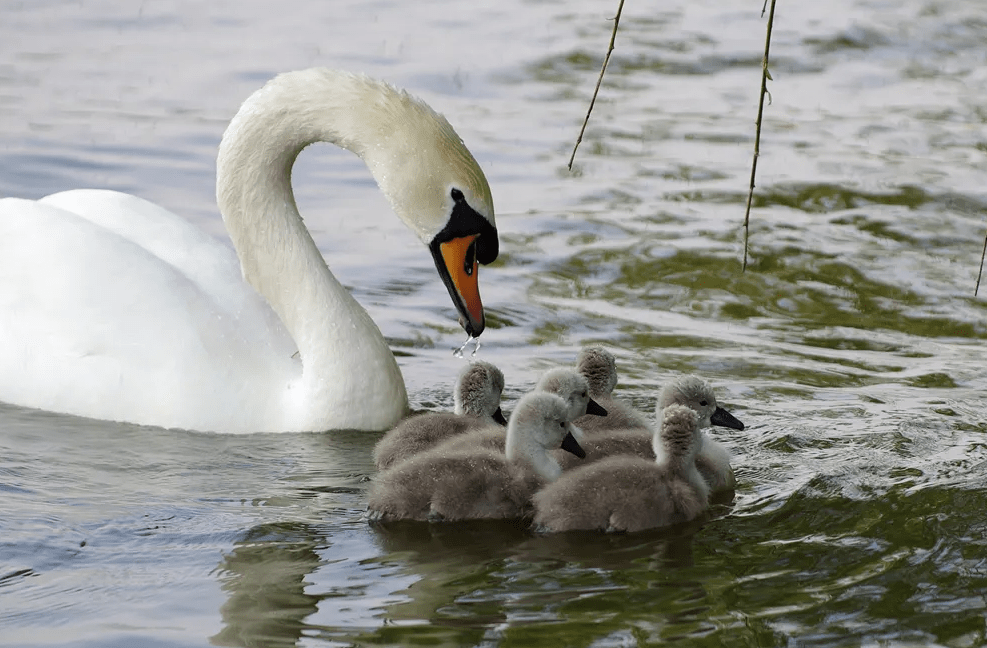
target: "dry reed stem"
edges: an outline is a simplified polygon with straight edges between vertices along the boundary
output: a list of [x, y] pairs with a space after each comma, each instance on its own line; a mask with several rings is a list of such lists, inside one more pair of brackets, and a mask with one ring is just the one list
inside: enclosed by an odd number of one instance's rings
[[571, 155], [568, 164], [568, 169], [571, 171], [577, 149], [582, 140], [584, 134], [601, 85], [604, 74], [613, 51], [618, 26], [624, 4], [624, 0], [620, 0], [616, 15], [614, 18], [614, 24], [609, 45], [593, 94], [589, 107]]
[[[749, 191], [744, 220], [744, 254], [742, 271], [746, 271], [748, 260], [749, 238], [749, 219], [755, 183], [757, 160], [759, 156], [759, 148], [764, 102], [765, 97], [768, 93], [766, 88], [767, 80], [771, 78], [768, 69], [770, 39], [772, 31], [776, 0], [771, 0], [770, 9], [767, 26], [767, 31], [764, 55], [762, 61], [762, 70], [761, 89], [756, 124], [756, 132]], [[762, 16], [765, 9], [762, 8]]]
[[982, 253], [981, 261], [976, 284], [975, 289], [975, 297], [978, 296], [979, 286], [981, 282], [981, 278], [983, 273], [984, 263], [985, 256], [987, 256], [987, 235], [985, 235], [984, 247]]

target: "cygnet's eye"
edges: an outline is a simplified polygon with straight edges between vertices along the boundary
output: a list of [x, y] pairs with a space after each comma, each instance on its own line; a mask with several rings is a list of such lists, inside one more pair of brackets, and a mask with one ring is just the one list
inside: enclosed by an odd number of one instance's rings
[[700, 405], [705, 407], [706, 406], [708, 405], [708, 401], [704, 399], [705, 400], [700, 401]]
[[564, 429], [565, 427], [565, 423], [564, 421], [559, 423], [560, 427]]
[[583, 391], [581, 395], [584, 398], [588, 397], [588, 393], [587, 391]]

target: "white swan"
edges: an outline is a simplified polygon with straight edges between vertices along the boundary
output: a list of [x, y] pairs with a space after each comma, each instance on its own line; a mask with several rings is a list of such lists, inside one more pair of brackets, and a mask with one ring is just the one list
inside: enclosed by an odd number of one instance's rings
[[[580, 433], [568, 421], [568, 404], [558, 396], [543, 392], [531, 392], [519, 400], [509, 420], [506, 436], [506, 452], [499, 452], [483, 446], [449, 450], [444, 443], [376, 475], [368, 497], [368, 509], [371, 520], [386, 521], [408, 519], [414, 520], [449, 521], [472, 519], [499, 519], [525, 517], [530, 511], [530, 498], [537, 489], [559, 477], [561, 470], [557, 462], [548, 454], [548, 450], [561, 447], [570, 452], [583, 454], [575, 438]], [[463, 436], [470, 437], [482, 431], [476, 431]]]
[[536, 530], [547, 532], [559, 532], [577, 530], [598, 530], [612, 532], [631, 532], [662, 527], [695, 519], [708, 509], [709, 488], [696, 467], [696, 459], [703, 442], [698, 413], [687, 406], [674, 404], [664, 408], [653, 438], [655, 461], [627, 455], [612, 457], [566, 473], [537, 493], [533, 499], [535, 510], [533, 523]]
[[476, 337], [485, 327], [477, 285], [477, 264], [494, 261], [499, 249], [490, 191], [482, 171], [448, 122], [424, 103], [384, 83], [346, 72], [314, 69], [280, 75], [247, 99], [224, 134], [217, 162], [217, 202], [238, 255], [177, 216], [139, 198], [114, 192], [83, 190], [52, 195], [40, 200], [0, 199], [0, 400], [19, 405], [95, 418], [188, 429], [237, 432], [389, 428], [408, 411], [403, 377], [385, 340], [370, 317], [331, 274], [298, 213], [290, 184], [291, 167], [300, 151], [312, 142], [327, 141], [358, 154], [365, 162], [398, 216], [428, 245], [467, 332]]
[[471, 430], [489, 427], [494, 427], [502, 439], [505, 433], [503, 428], [507, 423], [501, 410], [500, 403], [505, 383], [503, 374], [495, 365], [481, 361], [475, 361], [465, 366], [459, 373], [454, 393], [455, 412], [426, 412], [407, 418], [392, 429], [377, 442], [373, 451], [374, 463], [378, 470], [383, 470], [408, 459], [452, 438], [458, 437]]

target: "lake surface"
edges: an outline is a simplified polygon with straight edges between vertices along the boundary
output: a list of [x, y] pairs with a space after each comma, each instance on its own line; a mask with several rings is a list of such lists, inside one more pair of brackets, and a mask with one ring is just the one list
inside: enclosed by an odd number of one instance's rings
[[[617, 3], [508, 0], [338, 3], [37, 1], [0, 0], [0, 194], [32, 198], [79, 186], [119, 189], [153, 200], [223, 238], [213, 193], [215, 149], [240, 101], [279, 71], [321, 65], [367, 72], [415, 92], [448, 117], [485, 170], [494, 193], [502, 254], [479, 278], [490, 323], [479, 356], [502, 367], [508, 382], [506, 409], [549, 367], [572, 363], [582, 346], [602, 343], [618, 357], [620, 396], [650, 413], [657, 388], [669, 377], [693, 371], [707, 377], [748, 430], [712, 432], [731, 451], [739, 482], [735, 501], [690, 527], [644, 534], [535, 536], [511, 524], [369, 526], [363, 517], [375, 434], [340, 433], [227, 436], [104, 423], [0, 405], [0, 646], [282, 646], [407, 645], [635, 646], [668, 642], [699, 646], [977, 646], [987, 644], [987, 295], [973, 296], [987, 222], [987, 14], [979, 3], [956, 0], [842, 0], [826, 3], [778, 3], [747, 269], [742, 273], [744, 208], [750, 171], [765, 25], [759, 4], [709, 0], [627, 3], [609, 70], [572, 173], [565, 166], [596, 80]], [[300, 209], [332, 268], [370, 312], [398, 355], [414, 409], [448, 409], [463, 334], [426, 250], [392, 214], [360, 160], [328, 146], [303, 153], [294, 176]]]

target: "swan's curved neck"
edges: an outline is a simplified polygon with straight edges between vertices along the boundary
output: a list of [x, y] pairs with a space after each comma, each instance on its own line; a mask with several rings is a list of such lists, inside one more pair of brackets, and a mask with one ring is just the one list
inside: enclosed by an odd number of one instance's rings
[[[302, 385], [290, 387], [315, 410], [326, 411], [326, 403], [318, 403], [321, 393], [343, 408], [354, 401], [366, 403], [367, 394], [379, 393], [394, 401], [398, 391], [406, 406], [403, 380], [388, 346], [373, 321], [331, 273], [298, 212], [291, 187], [291, 169], [300, 151], [313, 142], [325, 141], [353, 151], [365, 159], [374, 133], [368, 132], [366, 109], [357, 86], [373, 83], [361, 77], [322, 70], [280, 76], [246, 101], [224, 134], [217, 162], [217, 199], [225, 223], [238, 254], [245, 279], [268, 301], [296, 342], [303, 365]], [[394, 403], [382, 404], [382, 418], [393, 418]], [[344, 393], [340, 394], [336, 384], [341, 382]], [[326, 386], [332, 381], [334, 394]]]

